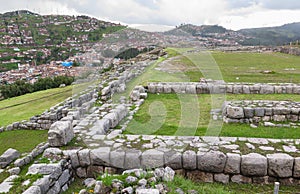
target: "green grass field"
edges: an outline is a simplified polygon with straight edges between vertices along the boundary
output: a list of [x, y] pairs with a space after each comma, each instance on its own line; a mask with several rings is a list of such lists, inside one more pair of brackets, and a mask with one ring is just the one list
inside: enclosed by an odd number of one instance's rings
[[[176, 94], [149, 94], [147, 99], [138, 112], [134, 115], [134, 120], [130, 122], [126, 130], [126, 133], [131, 134], [145, 134], [168, 135], [174, 135], [181, 134], [202, 136], [206, 134], [210, 119], [210, 113], [212, 102], [212, 96], [208, 94], [203, 94], [196, 97], [198, 101], [198, 107], [197, 102], [193, 102], [195, 110], [184, 110], [183, 106], [187, 106], [184, 101], [185, 99]], [[221, 136], [244, 137], [255, 137], [278, 138], [299, 138], [300, 129], [286, 128], [259, 127], [256, 129], [250, 128], [250, 126], [246, 124], [224, 124], [219, 135]], [[300, 95], [279, 94], [273, 95], [261, 95], [257, 94], [255, 95], [226, 95], [226, 100], [281, 100], [300, 101]], [[180, 128], [182, 125], [182, 120], [187, 120], [192, 119], [185, 127]], [[158, 103], [160, 108], [155, 112], [154, 105]], [[192, 96], [188, 100], [194, 100]], [[165, 110], [166, 114], [162, 114]], [[153, 117], [151, 117], [151, 113], [153, 113]], [[188, 127], [190, 123], [191, 127]]]
[[[300, 56], [289, 55], [280, 53], [259, 53], [235, 52], [231, 53], [217, 52], [212, 52], [212, 56], [215, 60], [219, 67], [222, 73], [223, 77], [226, 82], [247, 82], [270, 83], [287, 83], [285, 82], [300, 83]], [[272, 73], [268, 74], [261, 73], [264, 71], [273, 71]]]
[[0, 155], [4, 152], [9, 148], [13, 148], [17, 150], [22, 153], [29, 152], [36, 146], [40, 143], [43, 142], [47, 141], [47, 132], [49, 131], [43, 130], [17, 130], [15, 131], [8, 131], [0, 133]]
[[51, 89], [47, 90], [33, 93], [24, 95], [17, 97], [0, 101], [0, 126], [5, 126], [14, 122], [18, 121], [27, 120], [31, 117], [35, 115], [40, 114], [51, 107], [63, 101], [72, 95], [72, 86], [68, 86], [70, 87]]

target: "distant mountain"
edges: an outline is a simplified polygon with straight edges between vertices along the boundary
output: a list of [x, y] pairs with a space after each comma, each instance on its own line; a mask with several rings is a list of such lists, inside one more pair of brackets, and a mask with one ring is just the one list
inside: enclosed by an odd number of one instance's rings
[[187, 35], [188, 34], [194, 36], [206, 36], [213, 33], [223, 33], [230, 32], [230, 30], [228, 30], [221, 26], [215, 25], [206, 25], [198, 26], [190, 24], [184, 24], [186, 25], [181, 25], [172, 30], [165, 32], [165, 34], [170, 35], [174, 35], [183, 34]]
[[235, 42], [241, 45], [266, 45], [275, 46], [280, 45], [289, 44], [289, 42], [295, 42], [296, 40], [300, 40], [300, 23], [293, 23], [291, 24], [286, 24], [282, 26], [276, 27], [256, 28], [244, 29], [236, 31], [229, 30], [221, 26], [215, 25], [206, 25], [198, 26], [190, 24], [181, 25], [172, 30], [171, 30], [163, 34], [170, 35], [174, 35], [178, 36], [189, 35], [196, 37], [202, 40], [204, 38], [218, 39], [220, 42], [228, 40], [232, 43]]
[[246, 40], [248, 41], [243, 42], [243, 44], [248, 45], [280, 45], [287, 44], [290, 42], [295, 42], [296, 40], [300, 40], [300, 22], [296, 23], [286, 24], [282, 26], [274, 27], [256, 28], [239, 30], [238, 32], [244, 34], [244, 35], [252, 37], [253, 38]]
[[7, 12], [3, 14], [0, 14], [1, 15], [4, 17], [11, 17], [16, 16], [28, 14], [26, 15], [34, 15], [38, 16], [39, 14], [34, 13], [27, 10], [15, 10], [17, 11]]

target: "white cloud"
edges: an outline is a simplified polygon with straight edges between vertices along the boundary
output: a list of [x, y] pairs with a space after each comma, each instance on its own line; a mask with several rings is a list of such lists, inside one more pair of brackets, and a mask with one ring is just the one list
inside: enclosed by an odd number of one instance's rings
[[151, 24], [173, 26], [183, 23], [191, 23], [199, 25], [204, 24], [218, 24], [233, 29], [238, 29], [248, 27], [255, 27], [279, 25], [286, 23], [296, 22], [300, 21], [300, 0], [278, 0], [274, 1], [268, 0], [42, 0], [9, 0], [11, 1], [0, 0], [1, 1], [6, 1], [1, 3], [0, 11], [3, 12], [21, 9], [28, 9], [43, 14], [66, 14], [73, 15], [84, 14], [106, 20], [120, 22], [127, 24]]

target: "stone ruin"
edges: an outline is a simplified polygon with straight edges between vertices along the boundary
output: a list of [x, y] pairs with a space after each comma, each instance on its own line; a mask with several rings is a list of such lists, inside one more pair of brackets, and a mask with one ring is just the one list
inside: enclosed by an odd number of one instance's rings
[[[231, 182], [238, 183], [272, 184], [277, 181], [287, 185], [300, 185], [300, 140], [254, 138], [161, 136], [147, 135], [125, 135], [121, 134], [147, 97], [147, 93], [173, 93], [196, 94], [216, 93], [251, 94], [264, 94], [277, 93], [300, 94], [300, 85], [294, 84], [268, 84], [228, 83], [207, 80], [197, 83], [149, 83], [147, 87], [136, 86], [130, 94], [130, 100], [122, 97], [116, 101], [111, 100], [114, 94], [125, 91], [127, 82], [143, 73], [146, 67], [154, 62], [149, 60], [130, 65], [119, 66], [113, 71], [105, 73], [110, 76], [98, 85], [91, 87], [76, 98], [66, 100], [63, 104], [57, 105], [41, 115], [31, 119], [30, 122], [37, 124], [36, 129], [48, 128], [48, 143], [38, 145], [32, 152], [20, 158], [16, 151], [9, 150], [0, 157], [1, 162], [6, 166], [14, 160], [14, 168], [10, 169], [11, 176], [1, 184], [12, 185], [12, 180], [16, 175], [20, 167], [30, 163], [36, 156], [42, 153], [44, 157], [51, 159], [52, 164], [34, 164], [29, 167], [28, 173], [44, 175], [23, 193], [59, 193], [68, 189], [68, 186], [76, 176], [83, 178], [91, 178], [104, 172], [117, 173], [132, 169], [162, 168], [171, 167], [176, 173], [197, 181], [227, 183]], [[288, 121], [294, 121], [299, 120], [300, 104], [293, 102], [259, 101], [242, 101], [240, 102], [227, 102], [223, 108], [223, 117], [225, 122]], [[88, 147], [78, 147], [71, 149], [59, 149], [68, 144], [74, 136], [79, 140], [84, 139]], [[22, 129], [22, 122], [9, 127]]]
[[166, 93], [189, 94], [226, 94], [224, 93], [233, 94], [300, 94], [300, 85], [298, 84], [286, 83], [278, 84], [248, 83], [226, 83], [221, 80], [217, 81], [211, 80], [205, 80], [201, 82], [162, 82], [156, 83], [152, 82], [148, 83], [147, 88], [149, 93]]
[[[223, 116], [224, 122], [229, 123], [257, 123], [264, 122], [266, 126], [276, 126], [276, 124], [270, 122], [276, 122], [285, 123], [285, 127], [289, 127], [291, 125], [286, 123], [288, 122], [295, 123], [291, 126], [297, 127], [299, 122], [300, 106], [300, 102], [280, 101], [233, 101], [229, 102], [225, 102], [223, 106]], [[283, 125], [282, 123], [277, 126], [282, 127]]]

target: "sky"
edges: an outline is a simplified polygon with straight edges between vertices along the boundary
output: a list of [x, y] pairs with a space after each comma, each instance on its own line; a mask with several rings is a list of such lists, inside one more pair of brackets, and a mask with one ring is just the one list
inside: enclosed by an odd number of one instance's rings
[[197, 25], [220, 25], [233, 30], [247, 28], [277, 26], [289, 23], [300, 22], [300, 0], [8, 0], [0, 0], [1, 5], [0, 10], [1, 13], [14, 10], [25, 9], [41, 14], [56, 14], [79, 15], [88, 15], [99, 19], [121, 23], [134, 27], [151, 31], [162, 31], [174, 27], [183, 23], [189, 23]]

